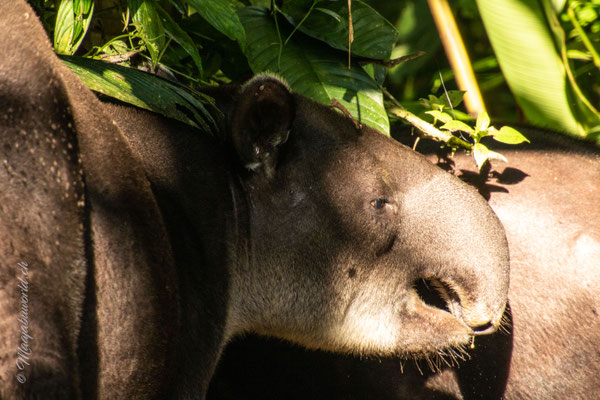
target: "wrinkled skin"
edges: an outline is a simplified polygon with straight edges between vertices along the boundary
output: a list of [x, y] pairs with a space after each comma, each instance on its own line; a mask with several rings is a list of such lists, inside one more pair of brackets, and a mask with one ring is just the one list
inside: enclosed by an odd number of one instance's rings
[[[433, 373], [425, 362], [418, 363], [389, 358], [368, 360], [315, 352], [255, 337], [232, 343], [227, 349], [208, 397], [216, 399], [306, 399], [490, 399], [595, 399], [600, 398], [600, 216], [600, 153], [588, 144], [557, 137], [557, 133], [523, 129], [531, 144], [501, 147], [500, 152], [508, 158], [508, 164], [494, 163], [497, 172], [486, 182], [478, 173], [470, 156], [458, 154], [451, 159], [434, 156], [436, 146], [427, 149], [421, 141], [420, 150], [432, 154], [430, 159], [475, 186], [490, 203], [502, 221], [508, 235], [511, 257], [510, 311], [505, 331], [475, 339], [475, 348], [469, 351], [469, 360], [458, 362], [459, 368], [448, 368], [441, 364], [442, 373]], [[413, 140], [407, 136], [400, 138], [408, 143]]]
[[[272, 76], [258, 76], [241, 86], [205, 90], [215, 97], [222, 116], [219, 131], [210, 135], [144, 111], [102, 103], [56, 58], [34, 13], [23, 1], [0, 2], [0, 124], [3, 167], [0, 173], [0, 398], [136, 399], [203, 398], [225, 344], [240, 334], [256, 333], [290, 341], [309, 348], [352, 354], [420, 357], [469, 345], [473, 337], [496, 331], [505, 307], [508, 288], [508, 250], [504, 230], [488, 205], [472, 188], [426, 161], [422, 156], [370, 129], [358, 129], [340, 113], [290, 92], [286, 85]], [[424, 303], [414, 287], [425, 278], [447, 299], [440, 307]]]

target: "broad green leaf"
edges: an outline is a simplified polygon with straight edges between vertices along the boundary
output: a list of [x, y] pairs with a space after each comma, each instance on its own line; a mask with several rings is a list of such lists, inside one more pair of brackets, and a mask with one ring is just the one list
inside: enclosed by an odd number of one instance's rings
[[[295, 91], [324, 104], [330, 104], [332, 98], [337, 99], [352, 115], [355, 119], [389, 135], [389, 123], [383, 103], [383, 97], [379, 88], [372, 78], [360, 67], [353, 64], [351, 70], [347, 68], [345, 54], [330, 51], [329, 47], [299, 33], [295, 34], [285, 47], [281, 48], [279, 37], [272, 17], [267, 9], [256, 7], [245, 7], [238, 11], [243, 24], [247, 27], [247, 42], [246, 55], [251, 68], [256, 73], [267, 71], [275, 72], [284, 77]], [[283, 29], [282, 24], [278, 25]]]
[[94, 7], [94, 0], [62, 0], [58, 8], [53, 39], [55, 52], [58, 54], [65, 54], [69, 55], [74, 54], [79, 47], [85, 36], [89, 27], [93, 15]]
[[508, 126], [504, 126], [498, 130], [494, 130], [491, 134], [494, 140], [504, 143], [509, 144], [519, 144], [523, 142], [530, 142], [527, 138], [514, 128]]
[[[568, 79], [567, 72], [561, 56], [560, 45], [561, 39], [555, 36], [560, 27], [547, 19], [544, 7], [539, 0], [477, 0], [478, 7], [487, 32], [506, 80], [528, 120], [533, 123], [580, 135], [600, 121], [583, 103]], [[554, 3], [560, 8], [560, 1]]]
[[476, 122], [476, 131], [478, 132], [482, 132], [487, 130], [490, 124], [490, 119], [488, 113], [484, 111], [478, 115]]
[[466, 132], [472, 135], [473, 134], [475, 133], [473, 129], [468, 125], [461, 121], [457, 120], [453, 120], [444, 124], [441, 128], [446, 130], [453, 131], [461, 131]]
[[444, 122], [442, 123], [447, 123], [453, 120], [452, 116], [446, 113], [436, 110], [430, 110], [432, 111], [427, 111], [424, 113], [432, 116], [439, 121]]
[[57, 54], [72, 54], [71, 50], [74, 26], [74, 21], [73, 4], [72, 0], [62, 0], [58, 8], [54, 33], [54, 49]]
[[237, 41], [243, 50], [246, 45], [246, 33], [233, 4], [230, 0], [189, 0], [189, 2], [209, 24], [232, 40]]
[[170, 16], [163, 8], [158, 5], [156, 9], [161, 19], [166, 34], [181, 46], [192, 58], [201, 76], [202, 74], [202, 62], [197, 48], [194, 42], [191, 38]]
[[[322, 1], [316, 2], [312, 0], [290, 0], [283, 2], [281, 11], [289, 22], [307, 35], [325, 42], [334, 48], [347, 52], [349, 42], [348, 1]], [[381, 60], [389, 60], [392, 49], [398, 37], [398, 33], [394, 27], [370, 6], [359, 0], [353, 0], [351, 8], [354, 36], [354, 40], [351, 46], [351, 53], [358, 56]], [[313, 8], [313, 4], [318, 4], [318, 9]]]
[[479, 169], [480, 169], [488, 158], [488, 154], [489, 152], [488, 148], [484, 145], [480, 143], [476, 143], [474, 146], [473, 150], [473, 154], [477, 165]]
[[157, 10], [155, 2], [150, 0], [128, 0], [128, 6], [132, 16], [132, 20], [151, 57], [154, 66], [158, 65], [159, 56], [165, 45], [165, 31]]
[[216, 131], [216, 124], [213, 117], [214, 112], [211, 100], [206, 96], [191, 89], [138, 70], [87, 58], [63, 56], [62, 60], [90, 89], [138, 107], [146, 109], [200, 128], [209, 134]]

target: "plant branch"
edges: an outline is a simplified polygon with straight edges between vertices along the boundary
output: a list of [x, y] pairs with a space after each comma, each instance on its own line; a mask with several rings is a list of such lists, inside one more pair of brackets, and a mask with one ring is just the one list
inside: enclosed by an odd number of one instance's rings
[[590, 53], [592, 57], [594, 64], [597, 68], [600, 68], [600, 57], [597, 52], [587, 35], [579, 23], [575, 15], [574, 10], [577, 6], [577, 3], [571, 3], [567, 8], [567, 14], [571, 23], [577, 32], [584, 45]]
[[449, 132], [440, 130], [433, 125], [425, 121], [404, 108], [386, 89], [382, 87], [382, 91], [387, 98], [391, 100], [396, 107], [389, 109], [387, 111], [396, 116], [405, 120], [422, 132], [422, 136], [427, 138], [446, 143], [449, 146], [464, 149], [468, 151], [473, 151], [473, 145], [453, 135]]

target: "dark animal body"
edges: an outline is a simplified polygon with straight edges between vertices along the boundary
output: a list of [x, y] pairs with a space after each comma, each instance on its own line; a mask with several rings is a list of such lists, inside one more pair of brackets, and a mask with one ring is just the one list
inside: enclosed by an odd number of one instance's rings
[[[436, 155], [435, 149], [421, 146], [422, 151], [431, 154], [430, 159], [475, 186], [490, 203], [506, 229], [511, 256], [511, 275], [506, 330], [476, 340], [467, 360], [454, 363], [452, 368], [440, 362], [440, 372], [434, 374], [427, 363], [417, 364], [396, 359], [362, 359], [309, 351], [271, 340], [252, 337], [233, 343], [226, 351], [210, 392], [213, 399], [306, 399], [525, 399], [600, 399], [600, 175], [600, 152], [590, 144], [558, 136], [554, 133], [526, 128], [522, 130], [533, 143], [506, 147], [500, 150], [509, 160], [508, 164], [495, 163], [496, 171], [487, 182], [478, 174], [471, 156], [458, 154], [450, 160]], [[399, 138], [407, 143], [413, 140], [407, 134]]]
[[[102, 103], [55, 57], [37, 17], [23, 0], [0, 2], [0, 302], [0, 399], [132, 399], [203, 398], [222, 350], [233, 337], [250, 332], [272, 336], [312, 348], [351, 354], [420, 357], [466, 347], [474, 337], [495, 332], [505, 307], [508, 288], [508, 249], [503, 229], [489, 206], [474, 190], [404, 146], [368, 128], [359, 129], [340, 113], [291, 92], [283, 82], [270, 76], [258, 76], [241, 86], [205, 90], [213, 96], [223, 116], [220, 131], [210, 135], [141, 110]], [[447, 300], [441, 309], [419, 299], [414, 283], [427, 278]], [[462, 247], [465, 236], [472, 240], [468, 252]], [[449, 206], [468, 211], [448, 213]]]

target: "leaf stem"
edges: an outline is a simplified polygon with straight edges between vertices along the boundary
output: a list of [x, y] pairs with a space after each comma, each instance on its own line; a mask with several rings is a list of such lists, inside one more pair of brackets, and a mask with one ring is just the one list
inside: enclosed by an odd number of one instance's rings
[[382, 91], [387, 98], [391, 100], [396, 107], [388, 109], [388, 112], [396, 116], [405, 120], [421, 131], [424, 137], [445, 143], [449, 146], [464, 149], [468, 151], [473, 151], [473, 145], [453, 135], [449, 132], [442, 131], [438, 129], [433, 125], [425, 121], [404, 108], [386, 89], [382, 87]]
[[315, 0], [308, 11], [304, 16], [300, 22], [295, 26], [293, 30], [287, 38], [282, 46], [286, 46], [288, 42], [291, 38], [294, 33], [296, 32], [309, 16], [311, 13], [313, 9], [318, 2], [318, 1]]
[[587, 50], [591, 53], [594, 64], [597, 68], [600, 68], [600, 57], [584, 30], [579, 23], [575, 15], [574, 10], [578, 5], [576, 1], [575, 3], [570, 3], [567, 9], [567, 14], [571, 23], [577, 32], [579, 36]]

